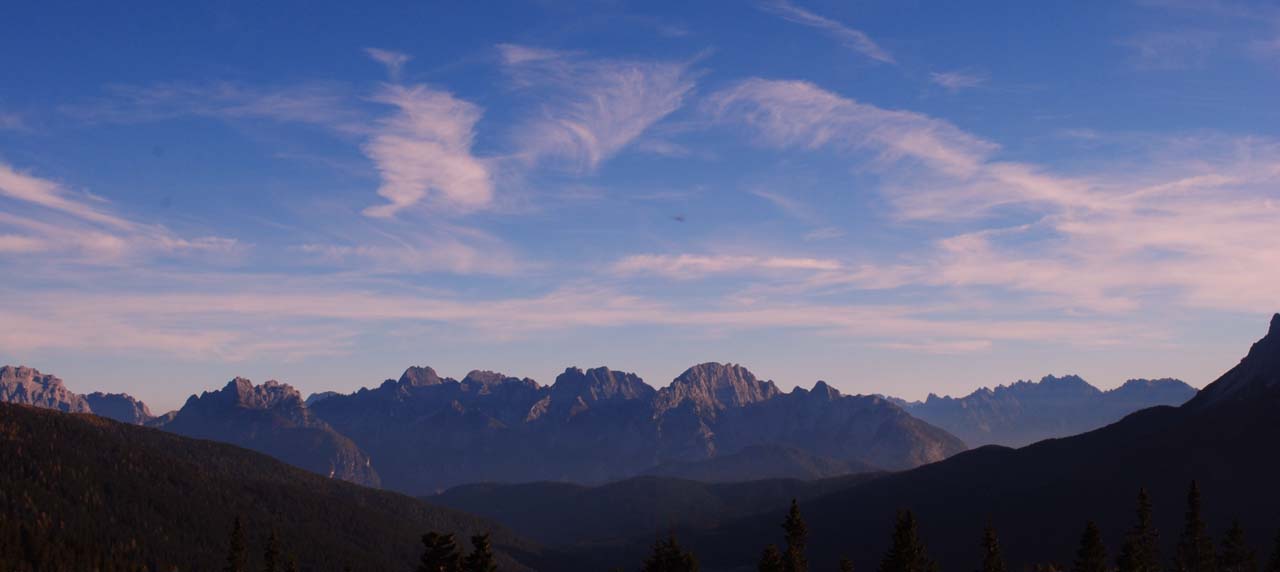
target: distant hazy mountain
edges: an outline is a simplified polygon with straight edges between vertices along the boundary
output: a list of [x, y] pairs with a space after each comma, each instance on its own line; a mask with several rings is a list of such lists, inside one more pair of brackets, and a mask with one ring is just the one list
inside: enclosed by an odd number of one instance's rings
[[83, 397], [68, 390], [64, 385], [62, 380], [52, 375], [42, 374], [37, 370], [21, 366], [1, 366], [0, 371], [0, 402], [14, 403], [58, 410], [64, 412], [87, 413], [91, 411], [90, 405]]
[[897, 401], [912, 415], [943, 428], [962, 439], [970, 447], [992, 444], [1021, 446], [1045, 439], [1079, 434], [1114, 422], [1135, 411], [1159, 405], [1181, 405], [1196, 395], [1196, 389], [1177, 379], [1129, 380], [1120, 387], [1107, 391], [1101, 391], [1077, 376], [1069, 375], [1064, 377], [1046, 376], [1038, 382], [1022, 381], [992, 389], [982, 388], [962, 398], [930, 396], [923, 402]]
[[[500, 480], [510, 482], [550, 480], [590, 483], [626, 478], [664, 464], [697, 462], [733, 454], [755, 445], [779, 445], [855, 467], [908, 468], [947, 457], [965, 448], [957, 438], [910, 415], [880, 397], [844, 396], [820, 381], [812, 391], [800, 389], [785, 394], [739, 365], [710, 363], [694, 366], [658, 391], [633, 374], [601, 368], [587, 370], [568, 368], [551, 386], [490, 372], [473, 371], [460, 381], [440, 377], [430, 367], [409, 368], [399, 380], [388, 380], [379, 387], [317, 400], [310, 406], [316, 415], [369, 453], [386, 487], [425, 494], [463, 483]], [[782, 468], [758, 466], [754, 472], [786, 472]]]
[[223, 570], [233, 519], [243, 519], [250, 570], [261, 570], [266, 537], [271, 532], [278, 534], [283, 554], [298, 558], [301, 570], [324, 571], [349, 569], [361, 572], [412, 570], [422, 551], [421, 534], [433, 530], [455, 532], [465, 548], [467, 536], [491, 530], [503, 572], [530, 571], [518, 561], [537, 555], [538, 547], [492, 522], [394, 493], [372, 490], [312, 474], [261, 454], [230, 445], [194, 439], [86, 415], [69, 415], [30, 407], [0, 404], [0, 520], [0, 570], [179, 570], [201, 572]]
[[[1022, 570], [1040, 562], [1072, 562], [1086, 521], [1095, 520], [1113, 557], [1132, 522], [1137, 491], [1144, 486], [1151, 493], [1163, 557], [1167, 563], [1182, 528], [1188, 484], [1197, 479], [1203, 494], [1203, 515], [1213, 536], [1218, 539], [1232, 521], [1238, 519], [1258, 554], [1267, 554], [1279, 523], [1280, 495], [1275, 494], [1280, 457], [1273, 453], [1280, 434], [1280, 313], [1272, 319], [1270, 329], [1241, 362], [1181, 407], [1158, 406], [1132, 414], [1118, 422], [1081, 435], [1043, 441], [1017, 450], [989, 445], [916, 469], [888, 475], [800, 503], [809, 531], [809, 562], [830, 570], [842, 555], [852, 558], [856, 568], [872, 569], [885, 552], [897, 510], [911, 508], [920, 522], [920, 533], [942, 570], [961, 570], [974, 567], [982, 528], [989, 523], [996, 529], [1010, 570]], [[751, 569], [764, 545], [779, 542], [782, 510], [725, 524], [712, 531], [691, 531], [680, 536], [681, 544], [696, 551], [705, 570]], [[642, 534], [626, 547], [619, 542], [605, 551], [584, 551], [560, 568], [586, 569], [642, 556], [653, 537]]]
[[350, 440], [316, 417], [306, 408], [298, 391], [288, 385], [271, 380], [256, 386], [248, 379], [236, 378], [220, 390], [191, 396], [186, 403], [162, 428], [183, 435], [227, 442], [268, 454], [288, 463], [334, 478], [377, 487], [381, 483], [368, 456]]
[[94, 414], [127, 423], [139, 425], [146, 424], [155, 418], [145, 403], [137, 400], [131, 396], [123, 393], [110, 394], [95, 392], [84, 396]]

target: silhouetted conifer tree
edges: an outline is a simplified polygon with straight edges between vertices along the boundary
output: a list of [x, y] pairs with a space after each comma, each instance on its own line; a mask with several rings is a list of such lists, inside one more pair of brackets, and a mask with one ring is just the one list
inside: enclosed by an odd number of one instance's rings
[[1273, 542], [1273, 546], [1271, 555], [1266, 567], [1265, 572], [1280, 572], [1280, 532], [1278, 532]]
[[491, 543], [490, 534], [486, 533], [480, 535], [472, 536], [471, 541], [473, 548], [472, 552], [464, 559], [463, 571], [468, 572], [497, 572], [497, 567]]
[[681, 549], [673, 533], [665, 539], [656, 541], [648, 558], [644, 562], [642, 572], [696, 572], [700, 569], [694, 554]]
[[1145, 489], [1141, 489], [1138, 496], [1137, 521], [1133, 527], [1126, 536], [1117, 560], [1119, 572], [1160, 572], [1158, 541], [1158, 533], [1154, 527], [1151, 514], [1152, 510], [1150, 498]]
[[1216, 565], [1213, 543], [1201, 514], [1201, 496], [1197, 481], [1192, 481], [1188, 494], [1184, 529], [1177, 545], [1174, 564], [1174, 572], [1214, 572]]
[[1220, 557], [1218, 565], [1219, 572], [1256, 572], [1257, 568], [1255, 554], [1253, 550], [1248, 544], [1245, 538], [1244, 533], [1239, 521], [1235, 521], [1226, 534], [1221, 544]]
[[443, 534], [435, 532], [429, 532], [422, 537], [424, 549], [417, 572], [460, 572], [461, 560], [453, 534]]
[[842, 558], [839, 563], [839, 568], [840, 572], [853, 572], [854, 568], [852, 561], [847, 558]]
[[1081, 539], [1079, 548], [1071, 572], [1107, 572], [1107, 556], [1105, 547], [1102, 540], [1100, 531], [1094, 522], [1090, 520], [1087, 524]]
[[274, 530], [269, 534], [263, 556], [263, 572], [281, 572], [281, 556], [278, 538]]
[[784, 572], [784, 568], [782, 555], [774, 544], [770, 544], [764, 550], [761, 556], [758, 566], [758, 572]]
[[882, 560], [880, 567], [880, 572], [936, 572], [937, 568], [936, 563], [929, 558], [926, 548], [919, 537], [917, 523], [913, 513], [907, 509], [899, 512], [892, 538], [891, 547]]
[[983, 553], [983, 557], [982, 572], [1006, 572], [1006, 567], [1000, 548], [998, 538], [994, 529], [989, 523], [984, 530], [982, 543]]
[[[299, 565], [296, 557], [290, 557], [284, 568], [285, 572], [299, 572]], [[350, 572], [350, 567], [344, 567], [345, 572]]]
[[224, 572], [247, 572], [247, 554], [245, 534], [240, 517], [236, 517], [230, 534], [229, 545], [226, 563], [224, 567]]
[[783, 555], [783, 572], [808, 572], [808, 565], [806, 553], [807, 537], [807, 526], [800, 513], [797, 501], [792, 499], [789, 511], [783, 525], [786, 546]]

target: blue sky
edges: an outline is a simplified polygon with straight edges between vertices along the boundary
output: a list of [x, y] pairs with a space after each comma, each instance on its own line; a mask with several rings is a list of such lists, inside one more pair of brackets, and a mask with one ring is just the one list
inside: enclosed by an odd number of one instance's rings
[[164, 410], [235, 375], [281, 379], [305, 391], [356, 389], [423, 363], [457, 378], [478, 367], [550, 382], [563, 367], [609, 365], [662, 385], [693, 362], [731, 360], [788, 386], [824, 379], [845, 391], [919, 397], [1072, 372], [1106, 388], [1132, 377], [1176, 376], [1201, 386], [1234, 363], [1280, 307], [1280, 9], [1271, 4], [1215, 2], [973, 3], [763, 2], [383, 3], [374, 7], [316, 3], [159, 3], [122, 9], [97, 3], [19, 3], [0, 17], [0, 250], [7, 272], [0, 290], [0, 362], [26, 364], [63, 377], [74, 391], [128, 391]]

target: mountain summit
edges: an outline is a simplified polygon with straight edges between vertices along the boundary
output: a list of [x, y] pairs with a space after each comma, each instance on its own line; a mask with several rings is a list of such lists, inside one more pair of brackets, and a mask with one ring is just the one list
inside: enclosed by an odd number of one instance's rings
[[1239, 363], [1220, 378], [1202, 391], [1187, 405], [1193, 409], [1204, 409], [1220, 405], [1226, 402], [1273, 397], [1280, 392], [1280, 312], [1272, 317], [1267, 335], [1252, 345], [1248, 353]]
[[380, 480], [368, 456], [348, 438], [340, 434], [324, 421], [314, 416], [305, 405], [300, 393], [291, 386], [274, 380], [258, 385], [247, 379], [238, 377], [228, 382], [222, 389], [191, 396], [180, 410], [160, 428], [183, 435], [227, 442], [268, 454], [288, 463], [330, 477], [371, 486], [379, 486]]

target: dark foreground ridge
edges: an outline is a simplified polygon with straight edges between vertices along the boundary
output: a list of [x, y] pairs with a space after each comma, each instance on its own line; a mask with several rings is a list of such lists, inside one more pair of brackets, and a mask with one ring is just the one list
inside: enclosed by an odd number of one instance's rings
[[[859, 569], [872, 569], [888, 549], [888, 532], [901, 509], [911, 509], [919, 521], [919, 532], [944, 570], [971, 570], [980, 559], [978, 534], [988, 522], [1001, 533], [1000, 541], [1012, 571], [1036, 564], [1072, 562], [1085, 522], [1096, 521], [1113, 558], [1132, 522], [1134, 499], [1141, 487], [1150, 491], [1163, 563], [1172, 557], [1182, 523], [1188, 484], [1197, 479], [1205, 500], [1203, 515], [1214, 538], [1221, 537], [1232, 522], [1238, 519], [1258, 554], [1270, 554], [1270, 542], [1280, 527], [1280, 503], [1275, 476], [1280, 473], [1280, 456], [1273, 453], [1280, 436], [1280, 315], [1276, 317], [1267, 336], [1254, 345], [1246, 358], [1182, 407], [1157, 407], [1137, 412], [1114, 424], [1079, 436], [1044, 441], [1018, 450], [989, 445], [946, 460], [851, 487], [801, 504], [809, 524], [810, 563], [831, 569], [843, 555], [850, 557]], [[743, 519], [709, 532], [689, 531], [680, 540], [700, 557], [704, 571], [753, 567], [761, 547], [778, 541], [778, 514]], [[644, 557], [649, 543], [638, 538], [627, 550], [577, 551], [575, 563], [626, 562]]]
[[283, 552], [297, 558], [303, 570], [342, 570], [345, 565], [357, 571], [411, 570], [421, 552], [421, 535], [430, 530], [450, 530], [462, 536], [492, 530], [504, 570], [526, 570], [517, 560], [533, 554], [538, 548], [492, 522], [397, 494], [328, 479], [235, 446], [194, 439], [86, 415], [71, 415], [26, 406], [0, 404], [0, 505], [0, 571], [146, 570], [221, 571], [227, 556], [228, 534], [236, 517], [243, 519], [252, 570], [262, 569], [258, 560], [269, 532], [277, 533]]

